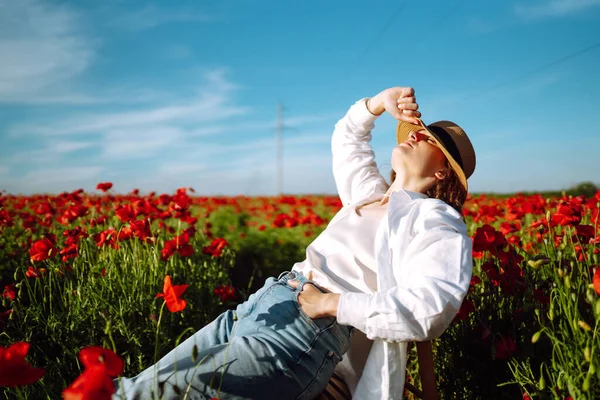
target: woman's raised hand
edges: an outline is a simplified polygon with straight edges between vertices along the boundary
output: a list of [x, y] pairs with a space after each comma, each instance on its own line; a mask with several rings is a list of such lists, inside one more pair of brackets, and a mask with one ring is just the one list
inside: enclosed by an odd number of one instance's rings
[[396, 120], [417, 124], [421, 114], [418, 110], [418, 105], [416, 102], [414, 89], [409, 87], [392, 87], [384, 90], [367, 101], [367, 107], [372, 114], [376, 115], [380, 115], [385, 111], [391, 114]]

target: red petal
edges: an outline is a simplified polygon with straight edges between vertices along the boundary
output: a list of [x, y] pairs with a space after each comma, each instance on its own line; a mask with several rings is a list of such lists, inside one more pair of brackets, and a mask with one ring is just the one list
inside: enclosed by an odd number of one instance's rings
[[82, 400], [86, 399], [103, 400], [110, 400], [111, 396], [114, 392], [114, 386], [111, 379], [106, 373], [104, 368], [97, 366], [92, 366], [84, 371], [68, 388], [63, 391], [63, 400]]
[[13, 387], [31, 384], [39, 380], [44, 374], [45, 370], [41, 368], [35, 368], [24, 362], [4, 364], [0, 367], [0, 386]]
[[8, 360], [9, 360], [14, 357], [14, 359], [24, 359], [28, 352], [30, 346], [29, 343], [23, 342], [18, 342], [8, 347], [7, 351], [8, 355]]
[[183, 285], [179, 285], [173, 286], [173, 291], [176, 297], [178, 298], [185, 292], [189, 285], [187, 284], [181, 284]]
[[171, 277], [168, 275], [166, 275], [164, 279], [163, 292], [165, 295], [172, 287]]
[[177, 312], [181, 311], [186, 308], [187, 303], [185, 300], [181, 299], [176, 299], [172, 301], [167, 301], [167, 308], [168, 308], [170, 312]]
[[112, 377], [116, 377], [122, 373], [124, 364], [122, 360], [111, 350], [95, 346], [91, 346], [81, 350], [79, 354], [79, 358], [84, 366], [87, 368], [94, 366], [100, 366], [105, 368], [107, 374]]
[[599, 296], [600, 294], [600, 265], [596, 270], [596, 271], [593, 278], [593, 285], [594, 289]]

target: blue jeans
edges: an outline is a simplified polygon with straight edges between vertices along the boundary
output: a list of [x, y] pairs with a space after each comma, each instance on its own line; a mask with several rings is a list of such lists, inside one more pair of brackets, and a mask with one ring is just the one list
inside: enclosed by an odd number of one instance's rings
[[[342, 356], [348, 349], [353, 327], [339, 325], [334, 317], [311, 319], [302, 310], [298, 302], [298, 296], [308, 280], [298, 273], [290, 272], [281, 275], [279, 279], [268, 278], [263, 287], [236, 308], [225, 312], [174, 349], [153, 366], [149, 367], [134, 378], [122, 378], [115, 381], [116, 392], [113, 399], [212, 399], [312, 399], [322, 392]], [[297, 290], [286, 282], [291, 279], [301, 282]]]

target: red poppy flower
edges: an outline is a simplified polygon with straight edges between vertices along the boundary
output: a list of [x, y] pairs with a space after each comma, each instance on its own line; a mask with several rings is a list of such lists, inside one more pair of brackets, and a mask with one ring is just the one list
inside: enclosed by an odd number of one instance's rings
[[113, 184], [110, 182], [104, 182], [102, 183], [98, 183], [96, 189], [98, 190], [102, 190], [100, 191], [105, 192], [109, 190], [113, 187]]
[[69, 259], [74, 258], [78, 256], [78, 248], [77, 244], [71, 244], [64, 248], [60, 251], [60, 255], [62, 255], [62, 261], [65, 262]]
[[168, 274], [164, 279], [163, 293], [156, 294], [156, 298], [164, 298], [166, 304], [169, 311], [174, 312], [182, 311], [187, 306], [187, 302], [179, 297], [185, 292], [189, 285], [186, 284], [173, 286], [171, 280], [171, 278]]
[[228, 242], [223, 238], [217, 238], [212, 241], [210, 245], [208, 246], [203, 247], [203, 253], [206, 254], [211, 255], [214, 257], [220, 257], [222, 254], [224, 248], [228, 246]]
[[576, 234], [572, 236], [572, 240], [576, 242], [578, 241], [583, 244], [589, 244], [592, 239], [594, 238], [595, 234], [595, 230], [593, 226], [589, 225], [576, 225]]
[[16, 291], [14, 283], [9, 285], [6, 285], [2, 294], [2, 297], [10, 299], [12, 301], [14, 301], [16, 297]]
[[189, 243], [189, 238], [195, 234], [195, 228], [191, 227], [193, 229], [188, 228], [180, 235], [171, 240], [165, 242], [165, 247], [161, 250], [162, 260], [165, 261], [167, 260], [177, 252], [183, 257], [188, 257], [192, 255], [194, 251], [193, 247]]
[[52, 257], [57, 254], [58, 250], [54, 246], [55, 242], [46, 237], [37, 241], [33, 243], [30, 249], [30, 259], [33, 261], [42, 261]]
[[214, 293], [224, 302], [231, 300], [236, 300], [237, 298], [235, 291], [235, 287], [234, 289], [233, 286], [227, 285], [223, 285], [214, 289]]
[[30, 384], [39, 380], [44, 374], [44, 369], [38, 368], [34, 368], [25, 361], [25, 357], [29, 349], [29, 344], [24, 342], [17, 342], [7, 348], [0, 346], [0, 386], [12, 387]]
[[97, 246], [101, 247], [105, 245], [109, 245], [114, 248], [118, 248], [117, 239], [117, 233], [112, 227], [106, 230], [94, 235], [93, 238]]
[[121, 374], [123, 371], [124, 364], [120, 357], [111, 350], [95, 346], [91, 346], [81, 350], [79, 354], [79, 359], [86, 368], [97, 366], [103, 366], [110, 377], [115, 377]]
[[599, 265], [596, 269], [593, 279], [593, 285], [594, 289], [599, 296], [600, 294], [600, 267]]
[[496, 231], [491, 225], [485, 224], [484, 226], [478, 227], [473, 238], [473, 251], [478, 252], [487, 250], [491, 250], [495, 248], [499, 249], [503, 248], [506, 243], [505, 239], [501, 232]]
[[84, 371], [70, 386], [63, 391], [63, 400], [81, 400], [85, 399], [104, 400], [110, 400], [115, 390], [112, 380], [106, 372], [106, 369], [100, 365], [97, 365], [86, 368]]
[[60, 224], [67, 225], [74, 221], [78, 218], [86, 215], [88, 211], [88, 208], [81, 205], [72, 205], [66, 210], [58, 220]]
[[142, 240], [146, 240], [151, 238], [152, 234], [149, 221], [147, 218], [142, 220], [130, 221], [130, 225], [134, 235]]
[[464, 321], [468, 319], [470, 314], [475, 311], [475, 307], [473, 303], [470, 299], [464, 299], [458, 312], [456, 318]]
[[576, 202], [561, 202], [557, 208], [557, 212], [551, 218], [552, 227], [558, 225], [562, 226], [577, 225], [581, 222], [583, 210], [581, 205], [574, 203]]
[[136, 214], [133, 209], [130, 205], [123, 205], [121, 206], [117, 206], [115, 210], [115, 213], [119, 219], [123, 222], [127, 222], [136, 219]]

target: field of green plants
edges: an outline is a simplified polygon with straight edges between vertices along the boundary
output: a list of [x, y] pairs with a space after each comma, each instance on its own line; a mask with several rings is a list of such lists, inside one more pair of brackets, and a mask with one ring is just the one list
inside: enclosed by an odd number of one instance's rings
[[[291, 269], [294, 263], [303, 260], [306, 246], [320, 233], [342, 205], [337, 197], [317, 196], [242, 197], [202, 197], [183, 187], [172, 194], [111, 194], [111, 183], [101, 183], [94, 194], [79, 190], [68, 194], [23, 196], [0, 194], [0, 394], [6, 399], [110, 399], [113, 377], [135, 375], [225, 310], [235, 306], [263, 284], [266, 278]], [[476, 196], [468, 199], [464, 213], [473, 242], [474, 270], [470, 291], [450, 328], [434, 344], [438, 388], [443, 399], [600, 399], [600, 244], [599, 215], [600, 191], [588, 196], [515, 195], [507, 198]], [[411, 354], [407, 379], [419, 387], [415, 355]]]

